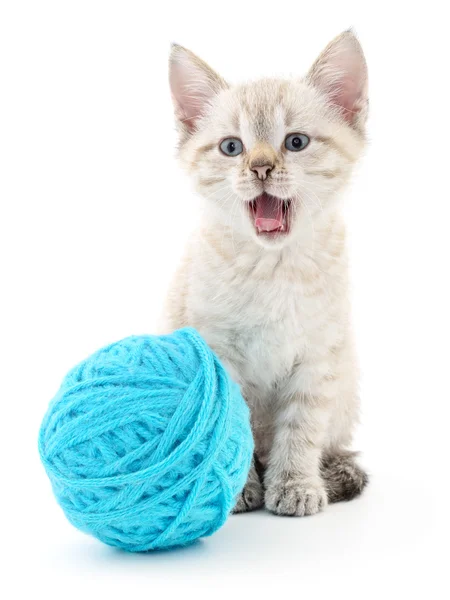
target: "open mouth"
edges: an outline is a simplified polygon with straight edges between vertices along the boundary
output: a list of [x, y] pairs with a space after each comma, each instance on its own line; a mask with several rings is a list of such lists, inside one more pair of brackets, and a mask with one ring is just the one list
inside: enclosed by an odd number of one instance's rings
[[291, 218], [291, 200], [287, 199], [281, 199], [270, 195], [264, 192], [249, 203], [249, 207], [250, 217], [254, 224], [255, 229], [258, 235], [263, 235], [269, 237], [274, 237], [289, 233]]

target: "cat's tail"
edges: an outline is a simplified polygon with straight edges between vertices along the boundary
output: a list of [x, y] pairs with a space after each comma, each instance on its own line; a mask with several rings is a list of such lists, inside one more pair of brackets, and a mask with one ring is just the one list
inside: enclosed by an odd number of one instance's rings
[[331, 503], [342, 501], [348, 501], [360, 495], [368, 483], [369, 478], [366, 472], [360, 467], [356, 461], [357, 453], [348, 451], [340, 451], [333, 453], [325, 454], [322, 461], [321, 473], [326, 485], [328, 500]]

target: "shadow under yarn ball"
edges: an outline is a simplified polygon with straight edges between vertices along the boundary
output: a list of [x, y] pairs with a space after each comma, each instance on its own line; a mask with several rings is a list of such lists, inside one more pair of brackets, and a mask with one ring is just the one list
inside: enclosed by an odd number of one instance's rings
[[237, 386], [230, 378], [218, 359], [194, 329], [186, 328], [166, 336], [136, 336], [125, 339], [98, 351], [69, 372], [43, 420], [39, 437], [39, 452], [58, 501], [72, 525], [106, 543], [130, 551], [143, 551], [185, 545], [201, 537], [211, 535], [224, 523], [245, 483], [254, 450], [248, 409]]

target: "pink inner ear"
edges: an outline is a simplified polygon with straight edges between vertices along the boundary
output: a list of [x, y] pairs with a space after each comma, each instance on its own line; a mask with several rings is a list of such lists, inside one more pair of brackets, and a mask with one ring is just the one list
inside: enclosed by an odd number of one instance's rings
[[188, 85], [188, 78], [184, 66], [176, 63], [172, 65], [170, 72], [170, 86], [177, 110], [179, 120], [191, 130], [195, 127], [195, 120], [200, 111], [199, 104], [198, 91], [195, 96], [193, 89], [189, 94]]
[[169, 78], [173, 98], [178, 119], [190, 130], [194, 129], [198, 118], [203, 114], [206, 107], [211, 98], [217, 93], [224, 83], [209, 67], [185, 51], [180, 51], [173, 58], [171, 62]]
[[364, 98], [367, 88], [367, 69], [363, 53], [357, 40], [351, 33], [347, 32], [336, 39], [322, 54], [316, 62], [311, 71], [311, 79], [313, 84], [326, 94], [331, 102], [342, 110], [342, 116], [351, 124], [364, 105]]
[[355, 115], [359, 112], [360, 108], [358, 102], [361, 97], [361, 91], [357, 81], [355, 81], [349, 74], [341, 79], [335, 88], [330, 90], [329, 96], [332, 102], [343, 109], [342, 113], [346, 121], [351, 122], [354, 120]]

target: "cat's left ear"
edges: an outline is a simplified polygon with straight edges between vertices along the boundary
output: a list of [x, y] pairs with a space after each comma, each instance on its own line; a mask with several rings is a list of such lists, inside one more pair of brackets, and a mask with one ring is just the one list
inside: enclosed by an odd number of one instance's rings
[[367, 117], [368, 97], [368, 79], [367, 66], [362, 48], [355, 34], [350, 30], [344, 32], [332, 41], [325, 49], [313, 65], [307, 77], [312, 84], [328, 97], [329, 101], [339, 109], [346, 122], [357, 128], [362, 127]]
[[190, 51], [181, 46], [174, 44], [171, 51], [169, 65], [169, 79], [176, 115], [182, 131], [187, 134], [195, 130], [197, 120], [204, 112], [212, 98], [223, 89], [228, 87], [225, 81], [203, 61]]

